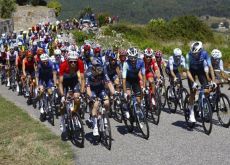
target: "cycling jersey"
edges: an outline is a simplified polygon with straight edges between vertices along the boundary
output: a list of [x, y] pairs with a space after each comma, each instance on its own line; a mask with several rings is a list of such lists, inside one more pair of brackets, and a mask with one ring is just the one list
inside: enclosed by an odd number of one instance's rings
[[149, 77], [154, 77], [154, 73], [158, 70], [158, 67], [156, 62], [155, 59], [153, 59], [149, 62], [145, 61], [145, 74], [147, 79], [151, 78]]
[[9, 62], [11, 66], [16, 64], [15, 63], [15, 62], [18, 55], [18, 52], [16, 51], [14, 51], [12, 55], [10, 52], [7, 52], [7, 57], [6, 58]]
[[106, 70], [109, 77], [112, 82], [114, 82], [114, 81], [117, 77], [117, 68], [120, 68], [120, 65], [118, 61], [112, 66], [109, 62], [105, 63]]
[[53, 86], [53, 63], [50, 61], [49, 60], [47, 65], [44, 65], [42, 62], [38, 64], [38, 69], [39, 81], [39, 85], [44, 85], [49, 88]]
[[171, 71], [177, 71], [180, 66], [182, 66], [184, 69], [186, 66], [185, 59], [182, 55], [179, 61], [177, 62], [175, 61], [174, 56], [170, 56], [167, 64], [166, 68]]
[[22, 64], [23, 58], [22, 58], [18, 56], [16, 59], [17, 61], [17, 66], [20, 71], [22, 70]]
[[127, 79], [138, 79], [138, 74], [140, 70], [143, 76], [144, 74], [145, 76], [145, 68], [144, 61], [140, 59], [137, 59], [135, 66], [132, 65], [130, 61], [131, 60], [128, 60], [124, 63], [123, 68], [122, 74], [122, 78]]
[[221, 59], [216, 62], [212, 62], [213, 69], [215, 70], [219, 70], [224, 71], [224, 67], [223, 62]]
[[80, 71], [80, 73], [84, 73], [84, 64], [82, 60], [78, 59], [77, 62], [76, 66], [74, 71], [70, 71], [70, 69], [69, 65], [67, 61], [63, 61], [65, 62], [61, 63], [60, 68], [60, 76], [63, 76], [64, 80], [65, 78], [67, 79], [71, 79], [73, 77], [77, 77], [77, 71]]

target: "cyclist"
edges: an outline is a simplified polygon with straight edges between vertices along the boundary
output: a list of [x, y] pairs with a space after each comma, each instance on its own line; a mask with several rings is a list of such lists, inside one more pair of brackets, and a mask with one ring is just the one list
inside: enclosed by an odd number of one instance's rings
[[52, 56], [54, 60], [53, 62], [53, 66], [54, 74], [53, 73], [54, 79], [54, 85], [58, 86], [59, 76], [60, 69], [60, 65], [63, 61], [64, 63], [64, 58], [65, 57], [61, 56], [61, 50], [59, 49], [55, 49], [54, 52], [54, 57]]
[[[83, 93], [85, 89], [84, 68], [84, 64], [82, 60], [78, 58], [75, 52], [71, 51], [69, 53], [68, 59], [63, 62], [60, 66], [59, 79], [59, 90], [61, 97], [62, 95], [61, 101], [63, 104], [65, 100], [64, 91], [67, 92], [69, 87], [73, 92], [74, 94], [74, 107], [72, 110], [73, 112], [77, 112], [79, 108], [80, 104], [80, 98], [79, 100], [80, 94], [80, 92]], [[65, 135], [66, 130], [64, 122], [64, 112], [62, 108], [61, 108], [60, 114], [61, 112], [61, 125], [60, 125], [63, 135]], [[76, 76], [78, 75], [77, 72], [80, 72], [80, 77]], [[81, 89], [79, 86], [79, 80], [81, 83]]]
[[158, 51], [155, 51], [154, 57], [155, 57], [158, 67], [160, 71], [161, 76], [164, 77], [163, 71], [164, 69], [162, 68], [165, 68], [167, 64], [166, 63], [163, 58], [163, 55], [161, 51], [160, 50], [156, 50]]
[[146, 48], [148, 49], [145, 49], [144, 53], [144, 57], [145, 69], [146, 81], [150, 83], [151, 92], [154, 94], [155, 91], [153, 90], [155, 89], [154, 84], [154, 78], [158, 77], [157, 78], [159, 81], [160, 79], [160, 74], [157, 63], [156, 62], [154, 58], [153, 60], [153, 50], [150, 48]]
[[19, 84], [21, 85], [22, 82], [20, 78], [22, 75], [22, 63], [24, 58], [26, 54], [26, 52], [24, 51], [19, 51], [18, 56], [16, 58], [16, 65], [17, 79], [16, 77], [18, 85], [17, 86], [17, 92], [20, 92], [17, 94], [22, 95], [22, 88], [19, 88]]
[[86, 44], [82, 46], [84, 47], [83, 48], [81, 52], [81, 56], [86, 66], [89, 67], [91, 64], [91, 60], [93, 56], [93, 50], [91, 48], [90, 44]]
[[[92, 65], [87, 69], [86, 76], [86, 81], [87, 93], [88, 95], [91, 99], [92, 100], [98, 97], [104, 101], [104, 106], [107, 112], [109, 109], [109, 99], [106, 93], [105, 84], [106, 82], [112, 95], [114, 94], [114, 89], [112, 83], [111, 83], [108, 75], [107, 74], [106, 67], [104, 67], [100, 59], [94, 58], [92, 61]], [[94, 136], [98, 136], [99, 135], [98, 131], [97, 122], [97, 117], [98, 101], [95, 101], [93, 105], [92, 112], [93, 130], [93, 134]]]
[[173, 51], [173, 56], [170, 56], [166, 67], [166, 72], [169, 76], [169, 78], [170, 84], [177, 81], [178, 79], [180, 83], [181, 86], [182, 84], [180, 71], [180, 67], [182, 67], [183, 72], [184, 70], [184, 75], [186, 74], [185, 71], [186, 71], [185, 68], [185, 58], [183, 57], [181, 49], [177, 48], [176, 47]]
[[[26, 58], [23, 59], [22, 66], [22, 70], [23, 74], [21, 78], [22, 79], [23, 87], [25, 87], [25, 80], [26, 76], [30, 76], [31, 83], [27, 85], [31, 86], [30, 87], [30, 95], [32, 92], [32, 83], [35, 84], [35, 61], [31, 51], [29, 49], [26, 53]], [[29, 95], [29, 93], [26, 93], [27, 98]]]
[[187, 54], [186, 59], [186, 66], [187, 70], [188, 82], [190, 90], [189, 106], [188, 107], [190, 111], [190, 115], [189, 120], [192, 122], [196, 122], [196, 120], [194, 114], [194, 107], [195, 93], [197, 93], [193, 90], [197, 88], [196, 77], [197, 76], [201, 85], [206, 85], [208, 84], [208, 80], [206, 75], [205, 72], [205, 66], [208, 66], [208, 68], [211, 74], [212, 81], [212, 85], [215, 87], [216, 87], [215, 78], [213, 69], [210, 58], [207, 52], [203, 49], [203, 45], [201, 41], [195, 41], [191, 46], [190, 52]]
[[127, 51], [125, 50], [120, 50], [119, 53], [119, 58], [120, 66], [122, 69], [125, 62], [127, 59]]
[[[138, 59], [138, 53], [136, 48], [131, 48], [127, 50], [128, 56], [128, 60], [124, 63], [122, 72], [123, 84], [124, 96], [127, 100], [127, 97], [131, 95], [131, 88], [137, 98], [137, 101], [140, 105], [141, 99], [141, 90], [142, 88], [144, 92], [145, 90], [145, 83], [146, 85], [145, 76], [145, 68], [144, 61], [140, 59]], [[128, 112], [126, 112], [126, 117], [128, 118], [129, 116]], [[139, 80], [143, 81], [139, 84]], [[141, 84], [142, 86], [139, 85]]]
[[117, 60], [117, 55], [115, 53], [111, 52], [109, 56], [109, 60], [105, 65], [108, 75], [113, 84], [114, 84], [116, 91], [119, 91], [119, 81], [120, 77], [119, 77], [121, 73], [120, 72], [120, 65], [118, 61]]
[[[224, 72], [224, 68], [223, 61], [221, 58], [222, 58], [222, 53], [221, 51], [217, 49], [213, 49], [211, 53], [211, 61], [214, 71], [215, 75], [217, 80], [221, 80], [222, 78], [226, 80], [228, 80], [229, 79], [227, 74]], [[209, 72], [208, 68], [207, 71]]]
[[[51, 95], [52, 93], [51, 87], [53, 87], [53, 63], [49, 60], [49, 56], [47, 54], [43, 54], [40, 56], [40, 60], [41, 60], [38, 64], [38, 80], [39, 78], [38, 85], [38, 94], [39, 92], [37, 99], [41, 99], [41, 95], [42, 96], [44, 92], [44, 88], [48, 88], [48, 94]], [[40, 101], [39, 110], [40, 108], [40, 118], [42, 121], [45, 120], [46, 115], [43, 108], [43, 103], [44, 102]]]

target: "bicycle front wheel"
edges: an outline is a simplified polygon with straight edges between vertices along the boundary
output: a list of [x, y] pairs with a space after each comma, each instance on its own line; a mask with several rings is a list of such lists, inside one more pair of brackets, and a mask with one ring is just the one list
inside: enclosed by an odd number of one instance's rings
[[201, 109], [201, 113], [202, 125], [204, 129], [205, 134], [209, 135], [211, 133], [212, 129], [212, 111], [210, 103], [208, 99], [207, 98], [203, 98], [203, 107]]
[[216, 106], [217, 110], [217, 114], [218, 118], [219, 121], [222, 126], [228, 128], [230, 125], [230, 103], [229, 99], [226, 94], [221, 93], [220, 96], [219, 100], [218, 101]]
[[149, 137], [149, 128], [148, 123], [146, 117], [146, 116], [143, 111], [144, 110], [140, 107], [141, 106], [137, 104], [134, 106], [135, 110], [134, 108], [134, 113], [136, 120], [137, 127], [138, 127], [141, 132], [141, 133], [143, 136], [143, 138], [148, 139]]
[[108, 115], [107, 113], [102, 115], [102, 119], [101, 119], [103, 124], [104, 125], [100, 127], [104, 127], [102, 129], [102, 132], [100, 134], [100, 138], [102, 141], [105, 147], [109, 150], [111, 150], [112, 140], [111, 127]]

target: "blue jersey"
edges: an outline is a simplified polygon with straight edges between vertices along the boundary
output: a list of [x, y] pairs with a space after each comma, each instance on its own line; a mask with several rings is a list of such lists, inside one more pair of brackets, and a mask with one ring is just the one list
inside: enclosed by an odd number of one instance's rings
[[199, 70], [204, 70], [204, 69], [206, 65], [211, 66], [211, 61], [209, 56], [207, 52], [203, 50], [204, 51], [201, 51], [199, 55], [197, 56], [199, 57], [194, 57], [191, 52], [188, 53], [186, 57], [186, 67], [188, 70], [193, 69], [191, 70], [196, 70], [201, 71]]
[[111, 80], [116, 74], [117, 76], [117, 68], [120, 68], [120, 65], [118, 61], [114, 64], [116, 65], [113, 65], [113, 66], [108, 63], [110, 62], [106, 62], [105, 65], [107, 72], [108, 75]]
[[53, 63], [49, 60], [47, 65], [42, 64], [42, 62], [39, 62], [38, 67], [39, 80], [48, 81], [53, 79]]
[[122, 74], [122, 78], [133, 79], [138, 79], [138, 74], [140, 70], [143, 76], [144, 74], [145, 76], [145, 68], [144, 61], [141, 59], [137, 59], [136, 64], [135, 66], [132, 65], [130, 61], [131, 60], [128, 60], [124, 63], [123, 68]]

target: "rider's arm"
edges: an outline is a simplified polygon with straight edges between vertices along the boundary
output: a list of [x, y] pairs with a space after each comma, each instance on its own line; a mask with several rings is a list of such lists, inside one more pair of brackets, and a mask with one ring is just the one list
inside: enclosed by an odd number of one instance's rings
[[176, 76], [173, 70], [173, 65], [174, 61], [172, 56], [170, 57], [168, 63], [169, 61], [169, 66], [170, 72], [173, 78], [174, 78], [175, 80]]
[[123, 85], [123, 89], [125, 94], [127, 92], [126, 83], [126, 79], [128, 67], [128, 65], [126, 61], [123, 65], [122, 74], [123, 84], [122, 82]]
[[22, 63], [22, 67], [23, 75], [26, 76], [26, 73], [25, 68], [26, 70], [25, 65], [25, 58]]
[[210, 57], [208, 55], [207, 60], [207, 65], [209, 66], [209, 70], [211, 74], [212, 81], [215, 82], [215, 75], [214, 70], [212, 66]]
[[192, 77], [191, 73], [189, 69], [190, 69], [190, 64], [189, 59], [190, 61], [189, 56], [189, 54], [187, 54], [186, 59], [185, 67], [187, 71], [187, 75], [188, 79], [194, 83], [196, 81], [193, 79], [193, 75]]
[[140, 69], [141, 72], [143, 84], [143, 88], [145, 88], [146, 83], [146, 79], [145, 72], [146, 72], [145, 68], [144, 61], [142, 61], [141, 70]]
[[63, 83], [63, 76], [60, 76], [59, 78], [60, 84], [59, 82], [59, 87], [60, 95], [63, 96], [64, 96]]
[[81, 87], [81, 91], [82, 93], [85, 92], [85, 79], [84, 74], [85, 68], [84, 70], [84, 65], [83, 61], [79, 59], [78, 61], [78, 65], [80, 73]]
[[57, 71], [55, 70], [53, 70], [53, 78], [54, 84], [56, 87], [57, 81]]

